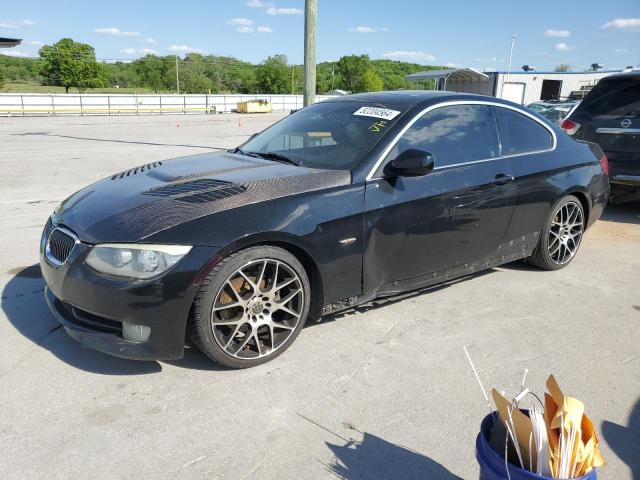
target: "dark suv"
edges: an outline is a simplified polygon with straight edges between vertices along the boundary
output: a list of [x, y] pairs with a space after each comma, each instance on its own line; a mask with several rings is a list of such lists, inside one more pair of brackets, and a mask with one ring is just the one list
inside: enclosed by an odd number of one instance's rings
[[619, 203], [640, 199], [640, 70], [605, 77], [594, 87], [577, 108], [561, 125], [564, 131], [578, 139], [594, 142], [600, 145], [609, 159], [612, 202]]

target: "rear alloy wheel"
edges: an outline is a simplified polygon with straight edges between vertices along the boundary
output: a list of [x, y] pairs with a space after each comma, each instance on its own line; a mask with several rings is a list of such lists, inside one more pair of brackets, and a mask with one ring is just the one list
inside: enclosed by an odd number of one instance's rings
[[243, 368], [267, 362], [283, 352], [295, 339], [305, 322], [309, 307], [309, 282], [303, 267], [291, 253], [277, 247], [261, 246], [241, 251], [229, 257], [216, 266], [203, 284], [194, 304], [194, 316], [192, 324], [192, 337], [201, 350], [217, 363], [234, 368]]
[[573, 260], [580, 246], [585, 227], [583, 206], [575, 196], [567, 196], [555, 204], [546, 223], [534, 255], [529, 258], [529, 262], [541, 268], [549, 270], [557, 270], [566, 266]]

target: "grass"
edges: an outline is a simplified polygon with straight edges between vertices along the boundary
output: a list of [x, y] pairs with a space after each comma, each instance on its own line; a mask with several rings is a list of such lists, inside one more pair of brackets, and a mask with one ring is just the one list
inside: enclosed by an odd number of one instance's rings
[[[5, 83], [1, 89], [0, 87], [0, 92], [5, 93], [65, 93], [64, 87], [58, 86], [49, 86], [30, 83]], [[108, 87], [106, 88], [93, 88], [85, 90], [83, 93], [97, 93], [120, 94], [132, 94], [136, 93], [141, 94], [152, 94], [156, 92], [148, 88], [141, 87], [133, 88], [114, 88]], [[70, 88], [68, 93], [79, 93], [78, 89], [74, 88]], [[173, 91], [161, 91], [157, 93], [174, 93]]]

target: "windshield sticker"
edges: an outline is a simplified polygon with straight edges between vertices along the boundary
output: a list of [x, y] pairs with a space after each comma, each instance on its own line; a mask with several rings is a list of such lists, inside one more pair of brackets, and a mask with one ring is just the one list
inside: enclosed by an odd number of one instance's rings
[[398, 111], [387, 109], [375, 107], [361, 107], [352, 114], [354, 115], [361, 116], [365, 116], [377, 118], [381, 118], [387, 120], [391, 120], [402, 112]]
[[388, 121], [380, 120], [371, 125], [368, 129], [373, 132], [379, 132], [386, 127]]

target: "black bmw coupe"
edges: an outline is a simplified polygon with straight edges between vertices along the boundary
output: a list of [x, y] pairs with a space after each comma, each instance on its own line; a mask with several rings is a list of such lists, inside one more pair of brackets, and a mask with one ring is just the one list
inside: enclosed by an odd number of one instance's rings
[[204, 154], [143, 165], [112, 175], [72, 195], [58, 206], [45, 226], [41, 242], [41, 267], [47, 286], [45, 296], [52, 311], [69, 334], [87, 346], [120, 357], [136, 359], [180, 359], [187, 335], [211, 359], [227, 367], [241, 368], [260, 364], [278, 356], [292, 344], [305, 322], [385, 296], [425, 287], [522, 258], [548, 271], [563, 268], [576, 256], [584, 231], [600, 217], [608, 197], [607, 159], [598, 145], [575, 141], [554, 125], [516, 104], [488, 97], [442, 92], [386, 92], [346, 96], [318, 103], [291, 114], [230, 152]]

